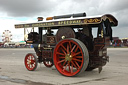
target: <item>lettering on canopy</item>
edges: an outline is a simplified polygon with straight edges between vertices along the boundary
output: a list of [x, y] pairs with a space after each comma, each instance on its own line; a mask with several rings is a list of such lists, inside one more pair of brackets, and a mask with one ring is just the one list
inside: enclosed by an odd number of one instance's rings
[[70, 20], [59, 21], [47, 22], [41, 22], [37, 23], [23, 24], [15, 25], [15, 28], [23, 28], [36, 27], [47, 27], [60, 26], [64, 26], [73, 25], [77, 25], [90, 24], [96, 24], [101, 22], [101, 18], [92, 18], [90, 19], [84, 19]]

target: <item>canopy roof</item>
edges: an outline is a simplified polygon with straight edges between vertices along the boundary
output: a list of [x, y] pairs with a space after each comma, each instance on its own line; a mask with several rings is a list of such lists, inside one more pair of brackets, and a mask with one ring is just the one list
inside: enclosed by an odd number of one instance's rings
[[102, 23], [101, 22], [106, 20], [109, 19], [111, 26], [117, 26], [118, 24], [118, 22], [115, 17], [110, 14], [106, 14], [104, 15], [94, 16], [84, 17], [70, 18], [60, 19], [52, 20], [44, 21], [40, 21], [32, 23], [18, 24], [15, 25], [15, 28], [23, 28], [38, 27], [54, 27], [67, 26], [71, 26], [86, 25], [91, 24], [91, 25], [95, 24], [93, 25], [98, 24]]

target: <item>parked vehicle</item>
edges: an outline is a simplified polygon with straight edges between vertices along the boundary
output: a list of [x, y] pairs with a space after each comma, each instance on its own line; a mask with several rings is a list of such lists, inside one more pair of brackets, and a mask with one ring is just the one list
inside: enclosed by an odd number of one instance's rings
[[[43, 19], [42, 17], [38, 17], [38, 22], [33, 23], [17, 24], [15, 26], [16, 29], [20, 28], [24, 28], [24, 30], [28, 28], [32, 28], [33, 31], [29, 33], [26, 42], [27, 43], [33, 44], [34, 49], [36, 54], [32, 53], [28, 53], [25, 57], [25, 61], [24, 61], [26, 68], [30, 71], [32, 71], [36, 69], [38, 64], [43, 62], [46, 67], [52, 67], [54, 64], [59, 73], [65, 76], [76, 76], [80, 74], [86, 70], [91, 71], [96, 68], [99, 68], [99, 72], [101, 72], [103, 66], [109, 61], [109, 57], [107, 54], [107, 48], [112, 40], [112, 27], [117, 26], [118, 22], [115, 17], [110, 14], [107, 14], [99, 16], [86, 17], [86, 13], [81, 13], [79, 14], [75, 14], [58, 16], [50, 17], [47, 18], [47, 21], [42, 21]], [[92, 29], [97, 29], [97, 37], [94, 38], [92, 33]], [[34, 31], [34, 27], [35, 28], [38, 27], [38, 33]], [[54, 32], [54, 30], [57, 30], [57, 33]]]

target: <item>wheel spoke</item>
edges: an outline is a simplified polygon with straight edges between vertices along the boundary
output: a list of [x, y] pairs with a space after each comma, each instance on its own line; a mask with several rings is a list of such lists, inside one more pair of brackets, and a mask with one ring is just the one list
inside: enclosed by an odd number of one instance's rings
[[66, 60], [63, 64], [64, 67], [66, 63]]
[[63, 57], [57, 57], [60, 59], [65, 59], [65, 57], [61, 56]]
[[80, 68], [79, 64], [75, 61], [75, 65], [76, 64], [78, 68]]
[[32, 63], [31, 68], [33, 68], [33, 64]]
[[72, 65], [78, 70], [77, 66], [75, 65], [73, 61], [71, 61]]
[[32, 65], [30, 63], [30, 68], [32, 68]]
[[33, 64], [32, 63], [31, 68], [33, 68]]
[[27, 60], [30, 60], [30, 56], [26, 57], [29, 59]]
[[62, 44], [60, 45], [63, 49], [64, 47], [65, 52], [66, 50], [66, 49]]
[[73, 56], [76, 58], [84, 58], [81, 56]]
[[31, 60], [27, 59], [27, 62]]
[[65, 56], [63, 53], [57, 52], [56, 53], [56, 54]]
[[71, 41], [70, 43], [69, 41], [70, 51], [72, 48]]
[[69, 47], [67, 43], [67, 54], [69, 54]]
[[72, 53], [76, 46], [75, 44], [71, 50], [71, 54]]
[[29, 62], [26, 63], [29, 64]]
[[33, 64], [33, 68], [35, 65], [36, 64]]
[[81, 62], [83, 61], [75, 58], [72, 59], [72, 60], [80, 62]]
[[31, 61], [31, 57], [30, 55], [30, 59]]
[[31, 60], [32, 65], [35, 61], [36, 60]]
[[78, 46], [77, 46], [74, 52], [77, 52], [78, 48]]
[[69, 73], [70, 71], [71, 73], [70, 62], [68, 62], [69, 69]]
[[71, 73], [73, 73], [73, 63], [71, 66]]
[[77, 52], [79, 53], [75, 53], [74, 55], [71, 56], [73, 57], [81, 53], [82, 52]]
[[64, 62], [66, 60], [61, 60], [56, 63], [58, 64]]
[[67, 63], [63, 70], [64, 71], [65, 71], [68, 65], [68, 63]]
[[61, 49], [65, 55], [66, 55], [66, 52], [62, 49]]
[[31, 59], [35, 60], [34, 57]]

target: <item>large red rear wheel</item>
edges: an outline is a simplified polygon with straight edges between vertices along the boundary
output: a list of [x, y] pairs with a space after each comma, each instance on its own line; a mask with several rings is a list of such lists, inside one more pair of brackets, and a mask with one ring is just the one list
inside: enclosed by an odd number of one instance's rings
[[25, 57], [24, 63], [25, 61], [25, 66], [29, 71], [33, 71], [37, 68], [38, 62], [37, 64], [37, 59], [35, 55], [36, 54], [30, 53], [28, 53]]
[[88, 65], [89, 59], [89, 57], [88, 52], [86, 47], [80, 40], [71, 38], [69, 39], [65, 39], [60, 41], [56, 46], [54, 50], [54, 56], [53, 58], [56, 69], [63, 75], [68, 76], [75, 76], [81, 73], [82, 72], [84, 72]]

